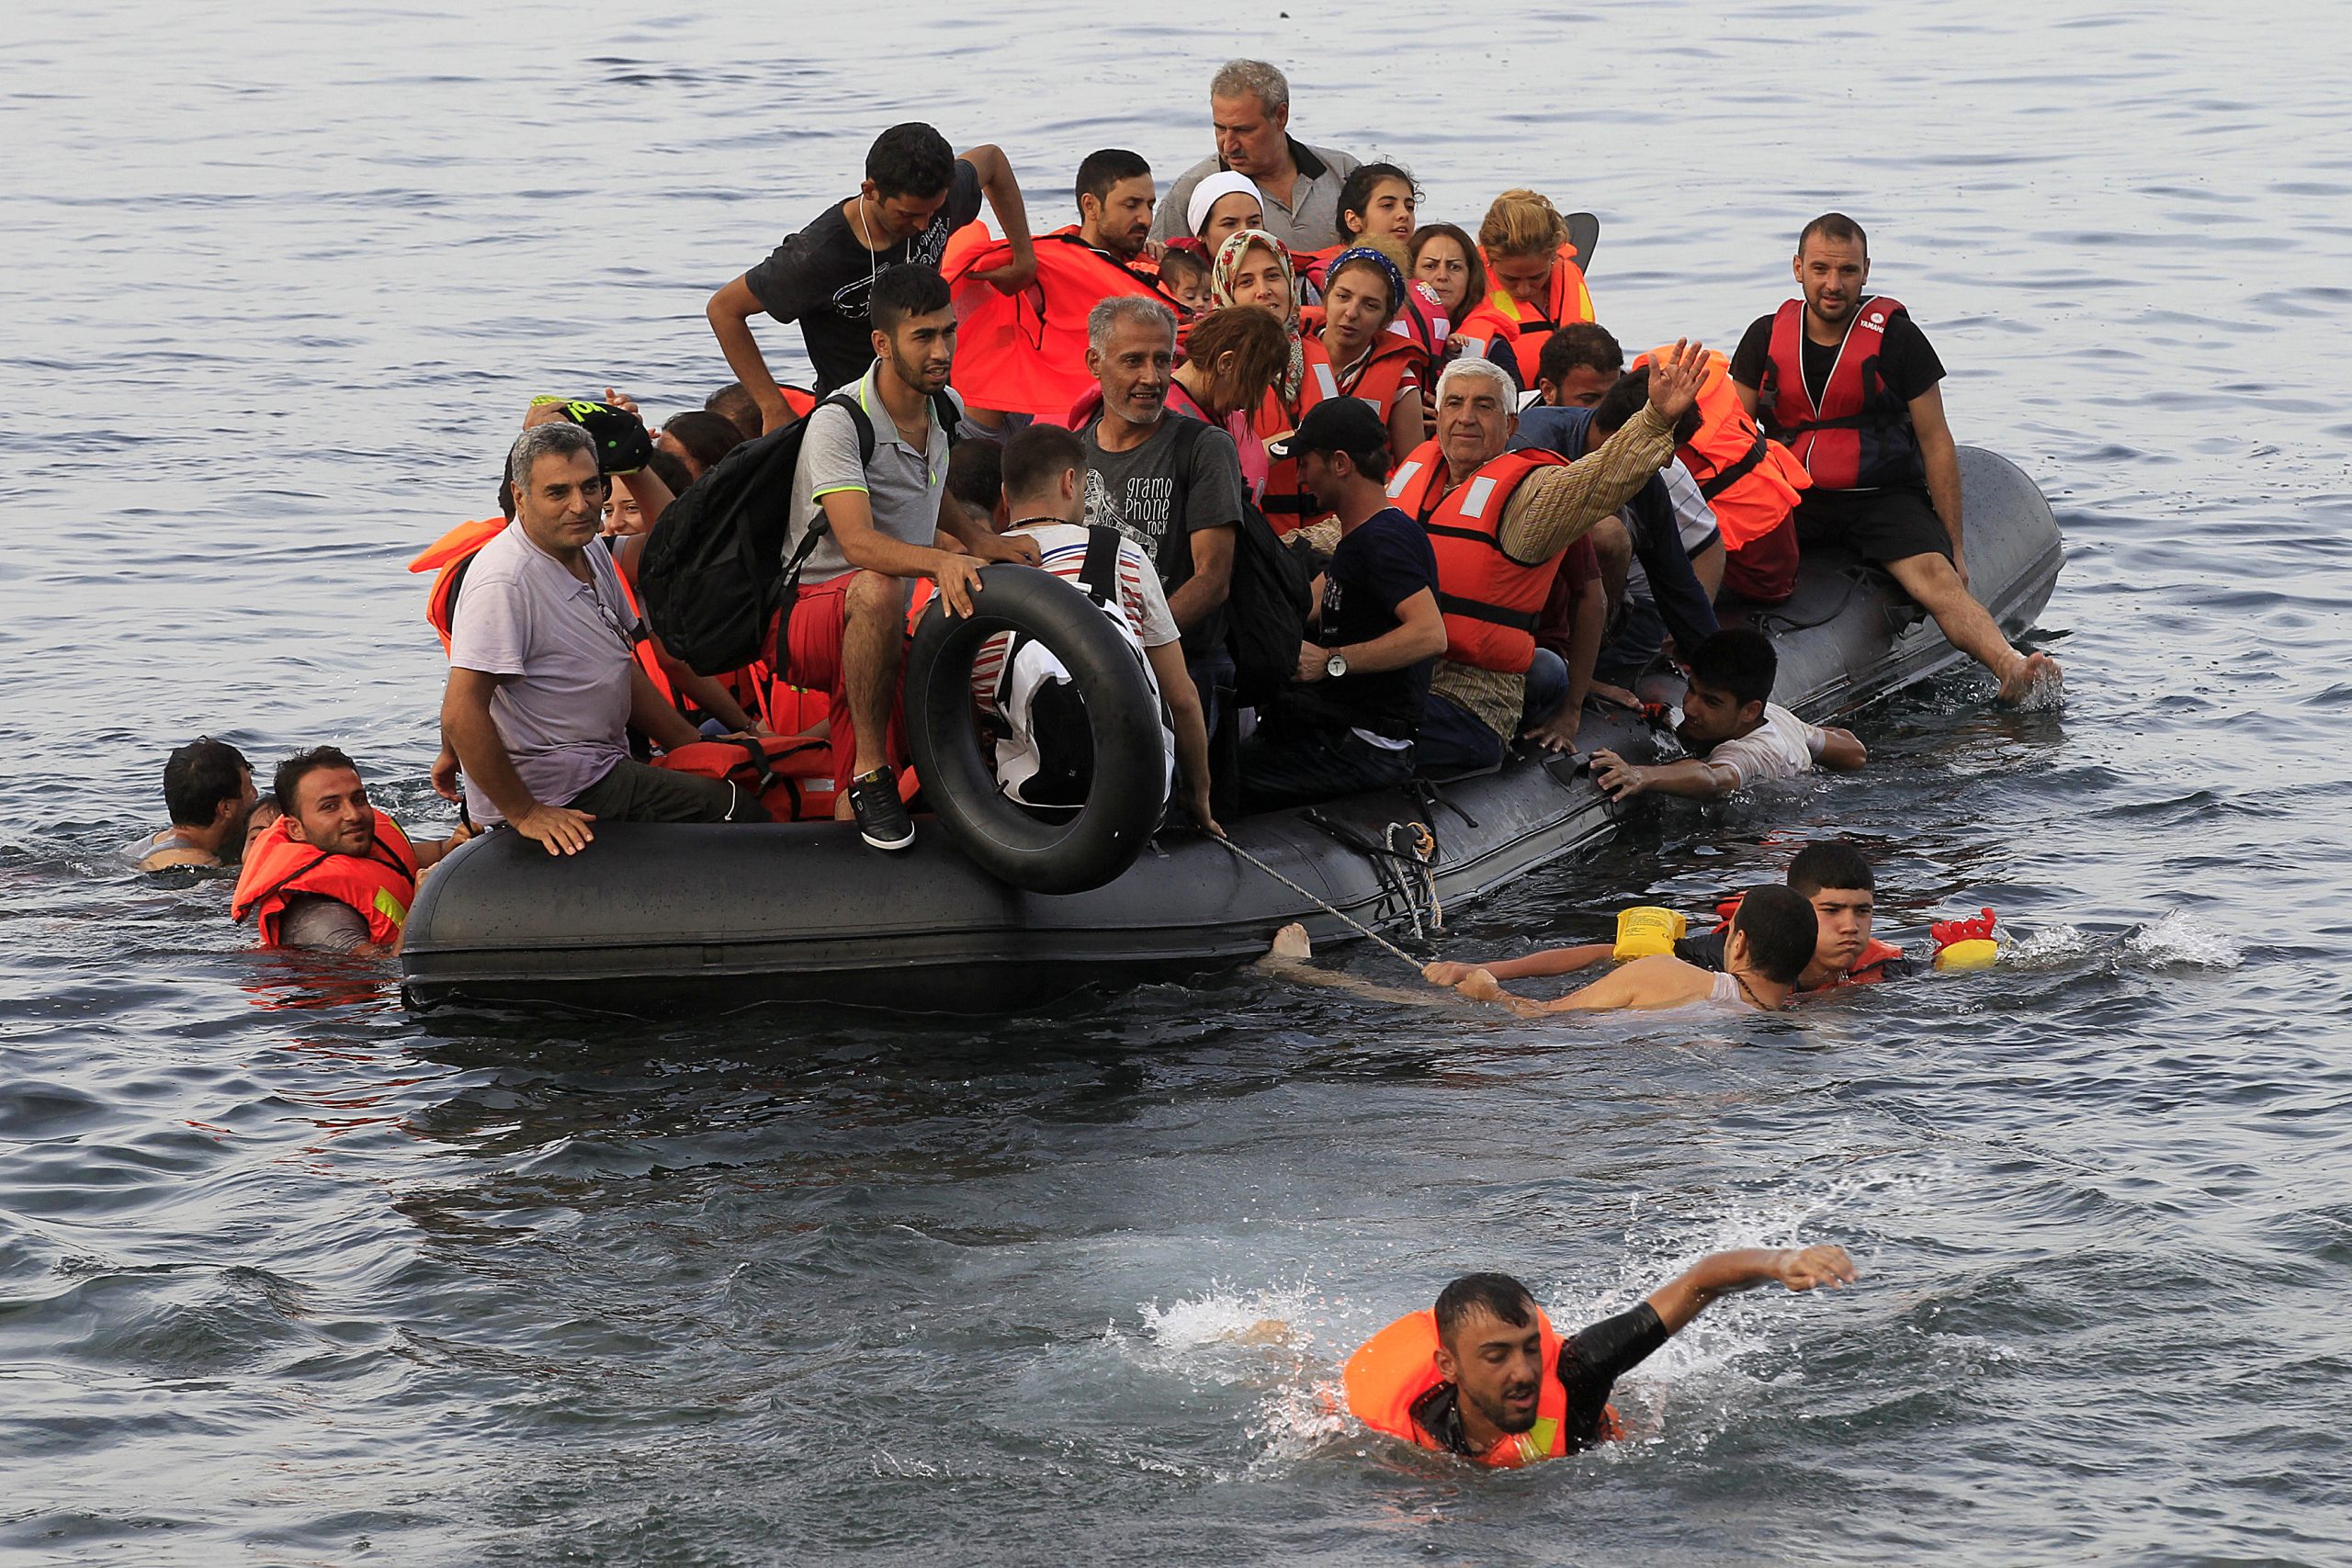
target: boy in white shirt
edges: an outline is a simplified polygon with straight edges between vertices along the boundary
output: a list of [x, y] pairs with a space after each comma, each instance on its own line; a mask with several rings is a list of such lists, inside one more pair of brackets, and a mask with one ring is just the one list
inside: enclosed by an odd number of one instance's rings
[[1818, 766], [1841, 771], [1859, 769], [1866, 761], [1865, 748], [1849, 729], [1814, 727], [1769, 699], [1777, 672], [1777, 657], [1769, 637], [1747, 628], [1730, 628], [1710, 637], [1690, 653], [1688, 688], [1677, 733], [1690, 758], [1669, 763], [1636, 766], [1604, 748], [1593, 753], [1593, 778], [1603, 791], [1619, 803], [1651, 791], [1696, 798], [1713, 798], [1769, 779], [1792, 777]]

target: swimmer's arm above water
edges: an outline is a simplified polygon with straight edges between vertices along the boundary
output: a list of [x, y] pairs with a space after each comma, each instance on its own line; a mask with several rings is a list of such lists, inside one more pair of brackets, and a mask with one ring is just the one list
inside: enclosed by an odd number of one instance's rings
[[1614, 954], [1613, 943], [1601, 942], [1551, 949], [1510, 959], [1483, 962], [1436, 962], [1424, 966], [1423, 976], [1432, 984], [1450, 987], [1457, 985], [1481, 968], [1498, 980], [1573, 974], [1608, 960]]
[[1646, 792], [1704, 799], [1730, 794], [1740, 786], [1740, 774], [1729, 765], [1693, 759], [1665, 764], [1639, 765], [1629, 763], [1611, 750], [1597, 749], [1592, 755], [1592, 778], [1599, 788], [1613, 801], [1623, 803]]
[[1471, 1000], [1501, 1005], [1521, 1017], [1537, 1018], [1564, 1011], [1634, 1010], [1668, 1005], [1679, 998], [1664, 998], [1651, 981], [1658, 958], [1638, 959], [1569, 994], [1543, 1003], [1505, 991], [1493, 972], [1484, 969], [1474, 970], [1452, 988]]
[[1724, 1296], [1775, 1280], [1794, 1292], [1825, 1285], [1838, 1289], [1858, 1278], [1855, 1267], [1842, 1247], [1816, 1244], [1800, 1248], [1750, 1248], [1711, 1254], [1645, 1298], [1669, 1335], [1688, 1325], [1709, 1304]]

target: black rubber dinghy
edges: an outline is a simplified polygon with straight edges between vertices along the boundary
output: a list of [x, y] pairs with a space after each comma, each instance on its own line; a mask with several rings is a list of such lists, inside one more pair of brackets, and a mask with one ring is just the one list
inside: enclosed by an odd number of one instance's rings
[[[1195, 831], [1165, 831], [1108, 884], [1073, 894], [1023, 893], [979, 868], [935, 818], [925, 817], [913, 849], [890, 855], [866, 849], [846, 823], [732, 826], [599, 824], [594, 844], [577, 857], [555, 857], [513, 833], [494, 832], [463, 847], [426, 878], [406, 928], [403, 996], [412, 1010], [557, 1008], [664, 1019], [773, 1000], [949, 1013], [1013, 1010], [1083, 988], [1189, 975], [1255, 958], [1282, 923], [1302, 919], [1318, 942], [1352, 934], [1291, 889]], [[1609, 837], [1616, 811], [1570, 761], [1521, 754], [1493, 773], [1413, 789], [1383, 790], [1228, 823], [1237, 844], [1360, 921], [1407, 931], [1431, 888], [1450, 911]], [[1775, 698], [1814, 722], [1827, 721], [1965, 660], [1885, 576], [1829, 550], [1808, 554], [1792, 599], [1770, 609], [1724, 608], [1773, 636], [1781, 660]], [[2064, 560], [2052, 509], [2029, 478], [1996, 453], [1961, 448], [1972, 586], [2011, 637], [2026, 633], [2046, 604]], [[1587, 716], [1582, 743], [1653, 755], [1657, 739], [1643, 723], [1614, 711]], [[1436, 849], [1425, 873], [1410, 853], [1424, 829]]]

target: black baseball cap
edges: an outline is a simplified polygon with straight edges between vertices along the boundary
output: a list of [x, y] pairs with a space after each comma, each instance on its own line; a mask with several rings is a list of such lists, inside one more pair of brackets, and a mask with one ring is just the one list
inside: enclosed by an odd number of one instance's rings
[[1388, 434], [1385, 423], [1372, 405], [1352, 396], [1327, 398], [1309, 410], [1287, 440], [1269, 443], [1269, 450], [1279, 459], [1292, 459], [1306, 452], [1328, 454], [1342, 453], [1359, 460], [1375, 450], [1385, 452]]

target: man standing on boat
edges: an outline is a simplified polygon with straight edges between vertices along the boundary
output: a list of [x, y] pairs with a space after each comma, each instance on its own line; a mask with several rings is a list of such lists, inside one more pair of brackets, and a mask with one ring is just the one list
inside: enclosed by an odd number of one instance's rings
[[988, 144], [955, 155], [938, 131], [927, 124], [911, 122], [889, 128], [869, 149], [861, 190], [784, 240], [768, 258], [720, 288], [708, 302], [706, 314], [730, 367], [759, 404], [765, 431], [779, 429], [794, 417], [748, 323], [763, 310], [780, 321], [799, 321], [820, 394], [854, 382], [871, 364], [869, 302], [876, 279], [896, 265], [939, 267], [951, 233], [978, 217], [984, 197], [1009, 242], [1010, 257], [1001, 267], [972, 275], [1012, 295], [1030, 285], [1036, 266], [1022, 191], [1002, 152]]
[[1296, 253], [1321, 251], [1340, 242], [1339, 194], [1360, 160], [1329, 148], [1312, 147], [1288, 135], [1290, 85], [1281, 70], [1264, 62], [1235, 59], [1220, 69], [1211, 83], [1211, 104], [1216, 152], [1180, 175], [1160, 205], [1150, 233], [1162, 243], [1185, 233], [1188, 205], [1195, 186], [1223, 170], [1240, 175], [1256, 186], [1261, 199], [1261, 227]]
[[1832, 211], [1804, 226], [1792, 267], [1803, 296], [1752, 322], [1731, 362], [1730, 373], [1740, 400], [1769, 436], [1789, 446], [1815, 480], [1795, 513], [1798, 546], [1839, 542], [1883, 567], [1937, 623], [1951, 644], [1983, 663], [2000, 682], [1999, 699], [2011, 704], [2060, 681], [2060, 667], [2044, 653], [2018, 653], [1968, 588], [1959, 461], [1939, 388], [1945, 367], [1904, 306], [1890, 297], [1865, 294], [1869, 267], [1866, 234], [1852, 219]]

